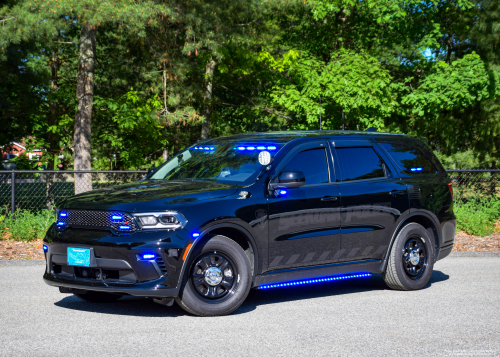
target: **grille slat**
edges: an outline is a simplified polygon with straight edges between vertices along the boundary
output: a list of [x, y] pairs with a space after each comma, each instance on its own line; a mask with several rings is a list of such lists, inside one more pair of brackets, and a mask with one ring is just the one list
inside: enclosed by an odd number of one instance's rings
[[[59, 215], [58, 220], [65, 223], [62, 229], [69, 228], [94, 229], [107, 229], [112, 231], [117, 234], [127, 234], [137, 232], [137, 227], [131, 215], [122, 212], [110, 211], [86, 210], [81, 210], [69, 209], [59, 211], [66, 213], [67, 217], [62, 217]], [[131, 228], [127, 230], [120, 229], [120, 226], [128, 226]], [[121, 216], [123, 219], [112, 219], [112, 216]]]

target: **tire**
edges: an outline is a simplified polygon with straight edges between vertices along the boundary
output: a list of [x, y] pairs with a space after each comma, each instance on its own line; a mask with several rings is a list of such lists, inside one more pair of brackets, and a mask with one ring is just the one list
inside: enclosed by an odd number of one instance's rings
[[385, 282], [390, 288], [397, 290], [418, 290], [424, 288], [429, 281], [432, 274], [435, 257], [435, 248], [434, 241], [424, 227], [416, 223], [409, 223], [402, 228], [398, 234], [392, 247], [385, 272], [382, 274]]
[[86, 293], [82, 294], [80, 294], [74, 293], [75, 296], [82, 300], [94, 303], [106, 303], [113, 302], [121, 298], [123, 296], [121, 295], [120, 295], [109, 293], [93, 291], [87, 291]]
[[182, 287], [178, 296], [174, 300], [186, 311], [197, 316], [220, 316], [229, 314], [236, 310], [245, 300], [251, 288], [251, 269], [249, 260], [240, 245], [225, 236], [218, 235], [209, 239], [206, 243], [196, 247], [187, 265]]

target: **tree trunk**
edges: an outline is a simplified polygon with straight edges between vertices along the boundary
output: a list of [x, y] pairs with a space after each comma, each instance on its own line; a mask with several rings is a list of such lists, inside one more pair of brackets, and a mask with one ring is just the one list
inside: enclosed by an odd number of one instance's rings
[[[90, 25], [83, 25], [81, 29], [81, 34], [79, 44], [79, 55], [78, 66], [77, 87], [76, 94], [78, 102], [78, 109], [75, 120], [74, 131], [74, 170], [91, 170], [91, 123], [93, 100], [95, 55], [96, 41], [96, 29]], [[91, 174], [75, 174], [75, 194], [92, 190], [92, 183]]]
[[[49, 100], [49, 111], [47, 115], [47, 120], [49, 127], [55, 125], [56, 121], [58, 102], [54, 99], [54, 95], [58, 88], [58, 50], [53, 50], [51, 64], [50, 63], [51, 71], [51, 78]], [[54, 132], [49, 131], [47, 135], [47, 139], [49, 146], [47, 151], [48, 157], [47, 170], [54, 170], [55, 155], [59, 154], [59, 150]], [[49, 210], [55, 205], [54, 190], [54, 174], [47, 174], [46, 183], [46, 205]]]
[[204, 105], [203, 110], [204, 122], [202, 123], [201, 138], [202, 140], [208, 138], [210, 133], [210, 119], [212, 111], [212, 97], [213, 79], [213, 75], [216, 63], [213, 59], [210, 59], [206, 66], [205, 83]]

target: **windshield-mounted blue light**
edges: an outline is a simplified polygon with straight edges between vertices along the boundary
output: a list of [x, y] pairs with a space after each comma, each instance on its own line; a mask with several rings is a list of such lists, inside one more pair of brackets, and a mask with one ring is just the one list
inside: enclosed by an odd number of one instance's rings
[[61, 221], [58, 221], [57, 224], [57, 226], [61, 227], [65, 225], [65, 222]]
[[48, 246], [47, 245], [43, 245], [43, 249], [44, 251], [48, 251]]
[[259, 146], [258, 145], [257, 150], [266, 150], [266, 147], [264, 146]]
[[423, 168], [419, 167], [415, 168], [411, 168], [410, 170], [413, 172], [423, 171]]
[[156, 258], [156, 254], [152, 253], [145, 253], [141, 254], [141, 259], [144, 260], [155, 260]]
[[201, 234], [197, 232], [193, 232], [195, 233], [192, 233], [192, 237], [194, 238], [198, 238], [200, 235]]
[[123, 216], [119, 215], [112, 215], [111, 219], [114, 220], [123, 220]]
[[121, 230], [130, 230], [131, 228], [130, 226], [126, 225], [120, 225], [119, 228]]
[[239, 151], [243, 151], [247, 148], [241, 146], [237, 148]]
[[65, 211], [59, 213], [59, 217], [63, 217], [63, 218], [68, 216], [67, 212], [63, 212]]
[[255, 149], [255, 147], [251, 146], [247, 147], [246, 149], [250, 151], [254, 151]]
[[257, 146], [251, 145], [247, 146], [238, 146], [234, 148], [235, 150], [244, 151], [250, 151], [261, 150], [259, 151], [268, 150], [273, 151], [277, 149], [278, 147], [274, 145], [269, 146], [265, 146], [259, 145]]
[[278, 148], [275, 146], [268, 146], [267, 149], [271, 151], [275, 150]]

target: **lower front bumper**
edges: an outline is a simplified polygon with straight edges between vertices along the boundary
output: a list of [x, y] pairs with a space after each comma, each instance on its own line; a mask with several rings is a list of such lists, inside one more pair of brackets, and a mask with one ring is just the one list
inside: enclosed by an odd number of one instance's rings
[[173, 297], [177, 297], [179, 292], [179, 287], [173, 288], [165, 288], [162, 284], [166, 278], [161, 278], [154, 281], [146, 282], [148, 283], [135, 284], [132, 286], [115, 286], [91, 284], [79, 283], [78, 280], [63, 280], [53, 276], [53, 275], [46, 273], [43, 278], [45, 283], [51, 286], [80, 290], [86, 290], [103, 292], [143, 297], [166, 298]]

